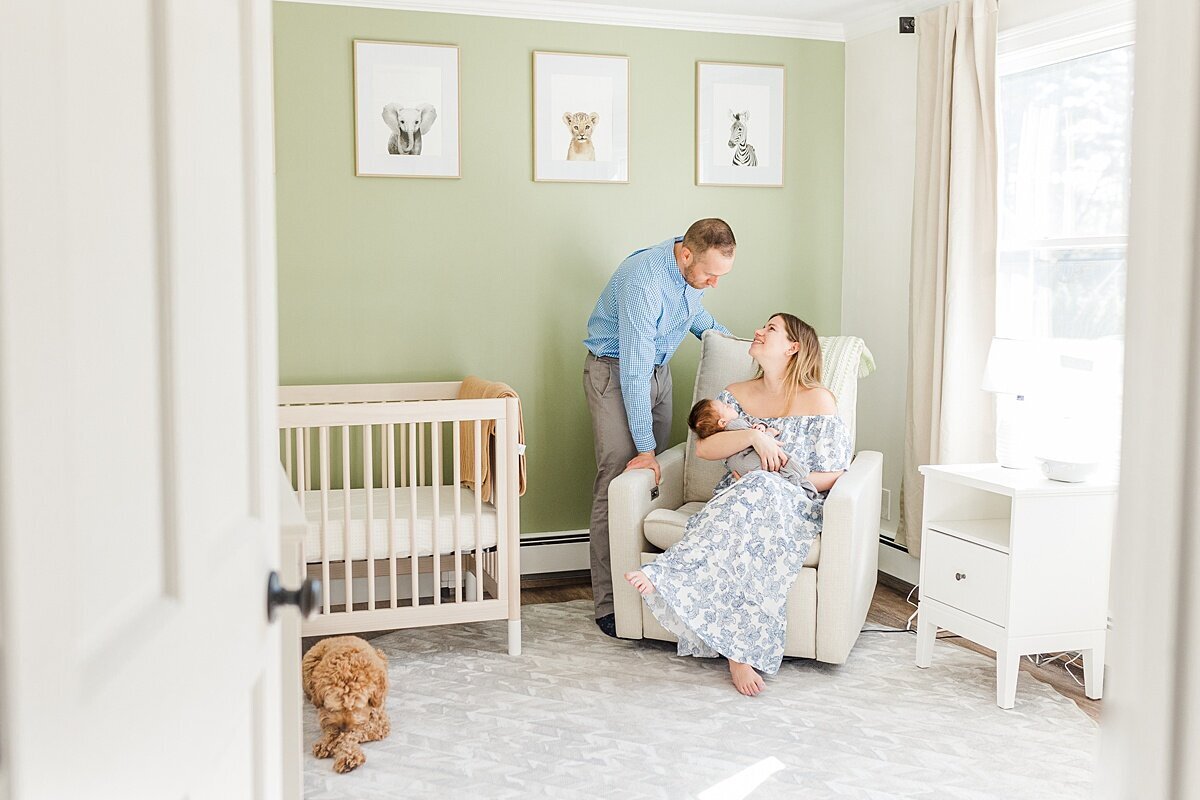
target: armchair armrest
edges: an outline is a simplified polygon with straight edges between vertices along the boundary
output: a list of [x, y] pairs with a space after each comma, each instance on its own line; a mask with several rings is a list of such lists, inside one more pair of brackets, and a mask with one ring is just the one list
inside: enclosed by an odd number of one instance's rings
[[624, 573], [641, 567], [641, 554], [650, 546], [644, 536], [643, 522], [649, 511], [662, 507], [674, 509], [683, 505], [683, 471], [686, 443], [682, 443], [658, 455], [661, 477], [657, 497], [651, 497], [655, 487], [653, 471], [646, 469], [633, 470], [617, 476], [609, 485], [609, 548], [617, 633], [620, 638], [642, 639], [641, 596], [623, 578]]
[[825, 501], [820, 560], [817, 570], [816, 658], [828, 663], [844, 663], [862, 628], [876, 585], [878, 568], [879, 526], [882, 480], [882, 454], [874, 451], [862, 451], [857, 454], [849, 468], [835, 483]]

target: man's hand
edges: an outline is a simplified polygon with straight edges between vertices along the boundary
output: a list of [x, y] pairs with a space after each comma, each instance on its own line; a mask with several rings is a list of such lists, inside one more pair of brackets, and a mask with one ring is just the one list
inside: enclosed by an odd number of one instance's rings
[[658, 485], [661, 481], [661, 477], [660, 468], [653, 451], [641, 452], [627, 463], [625, 471], [637, 469], [651, 469], [655, 477], [655, 484]]

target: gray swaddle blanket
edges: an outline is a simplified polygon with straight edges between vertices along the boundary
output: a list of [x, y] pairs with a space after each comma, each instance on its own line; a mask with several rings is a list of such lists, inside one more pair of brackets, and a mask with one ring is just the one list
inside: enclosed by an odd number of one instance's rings
[[[800, 458], [794, 457], [792, 453], [787, 453], [788, 461], [777, 473], [787, 481], [804, 489], [810, 499], [816, 499], [819, 494], [814, 485], [808, 478], [809, 471]], [[724, 462], [728, 470], [742, 476], [752, 471], [762, 469], [761, 459], [753, 447], [749, 447], [726, 458]], [[724, 430], [729, 431], [754, 429], [754, 425], [742, 416], [728, 421]]]

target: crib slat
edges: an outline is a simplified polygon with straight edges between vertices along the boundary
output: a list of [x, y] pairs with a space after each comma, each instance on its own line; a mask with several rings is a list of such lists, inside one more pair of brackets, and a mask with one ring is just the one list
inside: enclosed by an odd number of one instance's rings
[[[398, 436], [399, 442], [398, 454], [399, 452], [399, 481], [398, 485], [402, 487], [406, 485], [407, 468], [406, 427], [405, 423], [400, 423], [398, 426], [391, 426], [397, 429], [393, 433]], [[392, 441], [394, 446], [396, 441]]]
[[388, 547], [390, 606], [394, 608], [398, 607], [397, 567], [396, 562], [395, 532], [396, 498], [395, 494], [396, 480], [395, 447], [395, 432], [393, 423], [385, 425], [386, 435], [385, 440], [387, 448], [386, 471], [386, 477], [388, 492]]
[[[307, 443], [306, 448], [311, 452], [317, 452], [318, 448], [315, 441], [319, 441], [319, 432], [312, 428], [306, 428], [306, 434]], [[306, 490], [312, 490], [313, 470], [306, 469], [308, 484], [307, 482]]]
[[329, 554], [327, 537], [329, 504], [328, 498], [329, 478], [329, 444], [328, 440], [329, 428], [324, 426], [319, 429], [319, 457], [321, 504], [320, 537], [320, 549], [322, 573], [323, 603], [325, 615], [331, 613]]
[[305, 441], [308, 434], [308, 428], [296, 429], [297, 476], [297, 483], [301, 512], [305, 517], [308, 476], [308, 470], [306, 462]]
[[452, 483], [453, 489], [454, 511], [453, 534], [455, 602], [462, 603], [462, 590], [461, 525], [461, 484], [460, 433], [461, 425], [455, 421], [452, 425], [452, 447], [451, 454], [453, 466], [453, 478]]
[[353, 602], [352, 556], [351, 545], [351, 485], [350, 452], [350, 426], [341, 426], [342, 452], [342, 476], [344, 504], [343, 523], [343, 555], [345, 590], [345, 613], [350, 613], [354, 611]]
[[482, 459], [481, 446], [482, 430], [482, 421], [477, 419], [473, 422], [474, 428], [474, 485], [476, 546], [475, 571], [475, 600], [483, 600], [486, 594], [482, 577], [483, 561], [482, 510], [481, 490], [482, 486], [481, 469]]
[[441, 604], [441, 585], [440, 552], [438, 531], [440, 526], [440, 498], [439, 494], [441, 482], [441, 422], [431, 423], [431, 445], [432, 475], [431, 486], [433, 490], [432, 497], [432, 508], [433, 512], [431, 530], [431, 544], [433, 559], [433, 601], [435, 606]]
[[367, 602], [367, 610], [375, 610], [375, 564], [373, 544], [373, 494], [374, 482], [372, 430], [373, 426], [368, 424], [362, 427], [363, 473], [363, 487], [366, 494], [366, 562], [368, 567]]
[[417, 541], [417, 482], [411, 479], [417, 474], [417, 462], [416, 429], [410, 423], [409, 430], [409, 473], [410, 481], [408, 485], [410, 490], [409, 531], [409, 541], [411, 565], [410, 573], [411, 577], [412, 606], [417, 608], [420, 604], [419, 587], [419, 567]]
[[282, 433], [284, 445], [284, 458], [285, 470], [289, 485], [295, 487], [292, 457], [292, 442], [291, 437], [292, 433], [292, 429], [284, 429]]
[[415, 476], [416, 485], [420, 487], [425, 485], [425, 426], [423, 423], [417, 423], [418, 429], [418, 455], [416, 463]]

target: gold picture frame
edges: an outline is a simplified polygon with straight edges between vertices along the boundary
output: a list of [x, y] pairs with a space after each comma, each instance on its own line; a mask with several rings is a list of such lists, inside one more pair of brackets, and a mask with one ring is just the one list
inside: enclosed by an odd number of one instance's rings
[[783, 187], [786, 141], [786, 74], [784, 65], [698, 61], [696, 65], [696, 119], [695, 124], [696, 186]]
[[455, 45], [382, 41], [355, 39], [353, 44], [355, 176], [367, 177], [460, 178], [460, 89], [459, 48]]
[[533, 103], [533, 181], [540, 182], [629, 183], [629, 60], [627, 56], [534, 51], [532, 55]]

